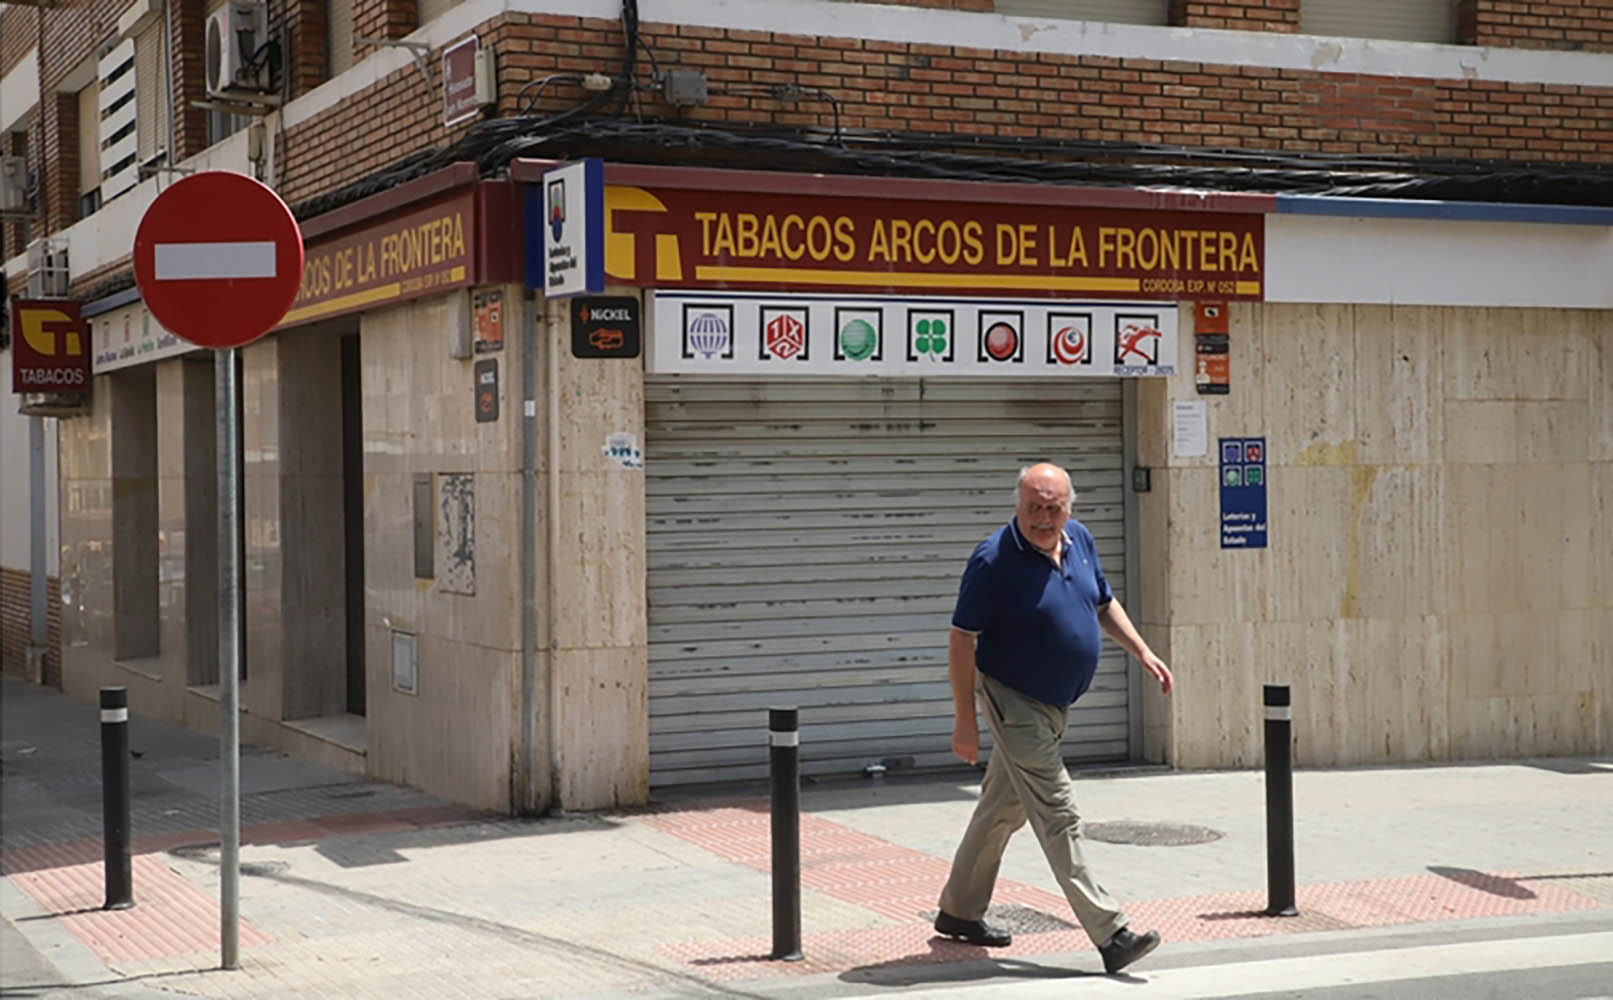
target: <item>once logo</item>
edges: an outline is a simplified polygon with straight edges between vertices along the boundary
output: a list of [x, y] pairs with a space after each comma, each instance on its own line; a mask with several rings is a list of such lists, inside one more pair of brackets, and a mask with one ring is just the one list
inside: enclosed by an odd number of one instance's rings
[[845, 358], [855, 361], [862, 361], [871, 357], [878, 349], [878, 334], [872, 324], [862, 319], [853, 319], [842, 327], [839, 334], [841, 352]]

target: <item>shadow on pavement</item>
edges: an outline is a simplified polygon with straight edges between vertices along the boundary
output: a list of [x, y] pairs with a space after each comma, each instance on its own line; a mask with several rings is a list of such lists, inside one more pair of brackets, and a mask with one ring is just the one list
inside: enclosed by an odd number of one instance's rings
[[1608, 878], [1613, 876], [1613, 872], [1571, 872], [1567, 873], [1502, 876], [1471, 869], [1440, 866], [1428, 866], [1427, 870], [1464, 886], [1504, 898], [1526, 900], [1537, 899], [1537, 894], [1521, 883], [1539, 881], [1565, 881]]
[[[1040, 980], [1102, 978], [1100, 973], [1046, 965], [1017, 958], [988, 958], [986, 949], [962, 945], [950, 939], [937, 937], [929, 940], [929, 953], [912, 954], [875, 964], [849, 969], [838, 977], [843, 982], [863, 985], [895, 987], [988, 981], [995, 979], [1035, 979]], [[979, 958], [958, 960], [959, 951], [977, 953]]]
[[[327, 830], [318, 836], [271, 838], [243, 838], [243, 845], [281, 847], [312, 843], [314, 851], [342, 868], [356, 868], [409, 862], [403, 851], [569, 833], [607, 831], [623, 825], [624, 820], [599, 814], [571, 814], [555, 817], [514, 818], [496, 814], [483, 814], [456, 821], [409, 829], [380, 830], [356, 828]], [[217, 863], [220, 842], [214, 837], [165, 849], [167, 853], [187, 859]], [[281, 862], [242, 863], [241, 874], [259, 877], [274, 877], [284, 870]]]
[[1434, 874], [1448, 879], [1466, 887], [1504, 898], [1526, 900], [1537, 899], [1536, 893], [1518, 883], [1516, 879], [1470, 869], [1441, 866], [1428, 866], [1427, 870]]

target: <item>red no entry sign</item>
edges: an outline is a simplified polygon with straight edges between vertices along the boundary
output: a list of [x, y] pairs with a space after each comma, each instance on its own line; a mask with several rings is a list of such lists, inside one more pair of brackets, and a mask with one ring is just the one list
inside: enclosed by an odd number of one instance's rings
[[193, 174], [168, 187], [147, 209], [137, 231], [134, 247], [135, 276], [145, 304], [162, 326], [190, 342], [209, 348], [239, 347], [261, 336], [278, 323], [297, 296], [301, 280], [305, 253], [300, 230], [288, 207], [270, 188], [245, 175], [221, 170]]

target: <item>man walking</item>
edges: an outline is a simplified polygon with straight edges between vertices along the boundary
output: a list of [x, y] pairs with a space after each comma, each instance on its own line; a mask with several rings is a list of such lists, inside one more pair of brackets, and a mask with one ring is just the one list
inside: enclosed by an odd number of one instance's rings
[[935, 921], [936, 931], [978, 945], [1006, 947], [1012, 936], [983, 921], [1009, 837], [1028, 820], [1080, 924], [1098, 948], [1108, 974], [1116, 973], [1158, 947], [1158, 932], [1132, 933], [1120, 908], [1090, 874], [1083, 857], [1079, 819], [1071, 782], [1060, 752], [1069, 706], [1092, 684], [1101, 648], [1100, 628], [1136, 658], [1168, 695], [1174, 682], [1169, 668], [1144, 642], [1104, 580], [1091, 531], [1070, 516], [1075, 496], [1066, 470], [1043, 462], [1020, 472], [1015, 517], [977, 546], [963, 573], [949, 637], [948, 664], [955, 711], [952, 747], [957, 756], [974, 765], [980, 755], [975, 695], [996, 743], [982, 782], [981, 797], [956, 854]]

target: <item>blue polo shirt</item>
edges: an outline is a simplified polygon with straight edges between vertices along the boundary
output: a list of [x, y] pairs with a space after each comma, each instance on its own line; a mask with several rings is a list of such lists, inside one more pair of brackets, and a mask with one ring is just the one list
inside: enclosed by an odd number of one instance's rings
[[977, 634], [976, 668], [1027, 696], [1054, 706], [1067, 707], [1089, 688], [1095, 673], [1102, 646], [1097, 610], [1113, 598], [1101, 569], [1092, 534], [1080, 521], [1066, 523], [1062, 564], [1059, 568], [1022, 536], [1013, 519], [978, 545], [964, 570], [952, 622], [955, 628]]

